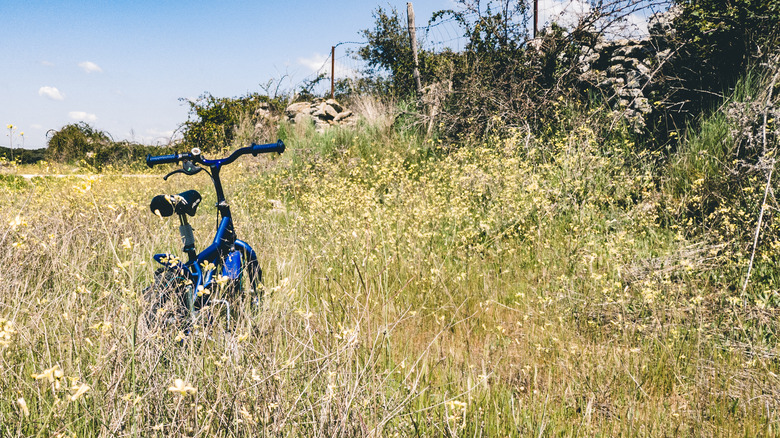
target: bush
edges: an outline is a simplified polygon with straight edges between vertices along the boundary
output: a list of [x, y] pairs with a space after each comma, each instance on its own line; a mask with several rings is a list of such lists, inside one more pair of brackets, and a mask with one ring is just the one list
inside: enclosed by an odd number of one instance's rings
[[[770, 171], [775, 165], [775, 157], [780, 136], [776, 121], [780, 119], [780, 100], [773, 90], [778, 73], [776, 66], [774, 71], [754, 68], [740, 78], [730, 96], [722, 102], [720, 109], [696, 123], [697, 127], [689, 130], [678, 151], [670, 157], [667, 185], [670, 208], [678, 213], [671, 226], [683, 228], [690, 237], [700, 237], [724, 246], [723, 255], [731, 261], [738, 279], [750, 255]], [[773, 288], [780, 287], [780, 279], [775, 268], [780, 261], [780, 224], [776, 219], [776, 201], [773, 195], [768, 201], [763, 218], [756, 255], [758, 263], [756, 274], [766, 273], [765, 278], [753, 280]], [[780, 189], [776, 176], [771, 179], [770, 192], [775, 193]]]
[[107, 165], [137, 165], [144, 163], [144, 159], [147, 154], [156, 155], [171, 153], [170, 147], [161, 146], [151, 146], [125, 141], [114, 142], [108, 134], [82, 122], [77, 124], [70, 124], [55, 132], [49, 140], [46, 155], [49, 160], [59, 162], [75, 162], [79, 161], [98, 170]]
[[780, 0], [747, 0], [733, 1], [711, 0], [677, 0], [681, 12], [673, 22], [680, 49], [680, 61], [669, 75], [681, 78], [683, 88], [676, 98], [677, 102], [687, 102], [688, 112], [694, 115], [720, 100], [723, 93], [727, 95], [749, 65], [757, 65], [766, 60], [771, 53], [776, 50], [779, 34], [777, 25], [780, 21]]
[[[579, 28], [569, 33], [555, 23], [540, 35], [535, 46], [531, 47], [526, 29], [527, 11], [524, 3], [475, 2], [459, 1], [464, 11], [447, 10], [436, 12], [430, 22], [451, 19], [460, 25], [467, 43], [464, 50], [456, 53], [449, 50], [435, 53], [422, 47], [419, 51], [419, 68], [424, 90], [423, 96], [415, 96], [426, 106], [425, 111], [411, 110], [412, 116], [432, 127], [437, 126], [439, 135], [460, 140], [471, 137], [482, 137], [500, 128], [523, 126], [538, 129], [547, 123], [552, 102], [561, 96], [574, 97], [575, 69], [580, 49], [584, 44], [593, 44], [594, 33]], [[394, 9], [388, 12], [380, 8], [375, 12], [375, 28], [361, 32], [369, 42], [357, 52], [371, 66], [367, 73], [371, 81], [359, 83], [362, 90], [374, 83], [374, 93], [391, 94], [404, 100], [414, 96], [413, 66], [407, 31]]]
[[96, 129], [84, 122], [69, 124], [59, 130], [54, 132], [48, 142], [47, 154], [49, 159], [53, 161], [67, 162], [81, 159], [94, 153], [105, 146], [112, 142], [110, 138], [105, 132]]
[[181, 125], [183, 132], [184, 141], [188, 147], [198, 147], [204, 151], [216, 151], [229, 148], [241, 130], [241, 126], [251, 122], [258, 122], [256, 114], [259, 109], [263, 108], [273, 113], [279, 113], [283, 111], [285, 104], [284, 98], [271, 98], [257, 93], [253, 93], [237, 98], [219, 98], [207, 93], [192, 101], [187, 101], [190, 107], [188, 120]]

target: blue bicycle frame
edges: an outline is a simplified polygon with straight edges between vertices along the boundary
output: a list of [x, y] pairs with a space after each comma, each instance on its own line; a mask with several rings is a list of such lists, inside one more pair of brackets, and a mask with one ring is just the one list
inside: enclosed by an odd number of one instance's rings
[[[205, 266], [221, 267], [221, 274], [239, 286], [244, 272], [249, 276], [252, 288], [257, 294], [257, 287], [262, 278], [262, 272], [259, 266], [256, 253], [249, 244], [237, 238], [235, 234], [230, 208], [225, 198], [220, 178], [220, 168], [231, 163], [242, 155], [276, 152], [281, 154], [285, 149], [284, 143], [280, 140], [275, 143], [260, 145], [256, 144], [236, 150], [226, 158], [214, 160], [205, 159], [198, 148], [194, 148], [190, 153], [155, 156], [147, 155], [146, 162], [149, 167], [161, 164], [184, 162], [184, 168], [169, 173], [165, 178], [177, 173], [193, 175], [205, 169], [195, 165], [207, 166], [216, 192], [219, 220], [215, 236], [211, 244], [200, 253], [196, 253], [191, 227], [187, 224], [186, 213], [193, 216], [200, 200], [200, 195], [194, 192], [198, 199], [186, 212], [177, 205], [175, 210], [180, 219], [180, 230], [184, 244], [183, 250], [188, 256], [188, 261], [184, 264], [174, 256], [167, 254], [155, 254], [154, 259], [168, 269], [187, 280], [192, 287], [188, 287], [184, 300], [190, 311], [194, 311], [209, 299], [202, 297], [202, 292], [212, 287], [215, 282], [215, 269], [204, 269]], [[166, 209], [165, 216], [169, 216], [175, 211]], [[153, 200], [152, 209], [155, 213], [155, 205]], [[168, 202], [175, 197], [167, 197]]]

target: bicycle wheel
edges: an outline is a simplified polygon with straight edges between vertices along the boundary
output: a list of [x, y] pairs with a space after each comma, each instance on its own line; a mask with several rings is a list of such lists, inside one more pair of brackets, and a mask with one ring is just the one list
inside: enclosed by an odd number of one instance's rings
[[183, 320], [186, 313], [186, 309], [181, 302], [184, 290], [182, 277], [170, 270], [160, 268], [155, 274], [153, 283], [143, 290], [143, 297], [146, 305], [140, 316], [138, 324], [139, 333], [144, 337], [149, 337], [169, 326], [178, 326], [179, 322]]

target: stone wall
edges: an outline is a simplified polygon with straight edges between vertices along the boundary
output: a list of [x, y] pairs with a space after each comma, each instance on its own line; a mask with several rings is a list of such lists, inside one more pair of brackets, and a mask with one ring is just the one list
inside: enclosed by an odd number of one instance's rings
[[338, 125], [351, 125], [357, 122], [353, 112], [343, 107], [340, 103], [333, 99], [318, 99], [312, 102], [297, 102], [288, 106], [285, 111], [285, 115], [290, 122], [298, 124], [303, 123], [314, 123], [316, 131], [321, 132], [331, 126]]
[[614, 109], [620, 112], [638, 132], [645, 127], [647, 119], [661, 102], [667, 81], [663, 74], [664, 66], [673, 60], [674, 52], [670, 44], [674, 36], [671, 24], [677, 12], [673, 9], [668, 12], [656, 14], [649, 21], [649, 37], [638, 40], [601, 40], [594, 47], [585, 49], [578, 60], [579, 80], [583, 87], [599, 92]]

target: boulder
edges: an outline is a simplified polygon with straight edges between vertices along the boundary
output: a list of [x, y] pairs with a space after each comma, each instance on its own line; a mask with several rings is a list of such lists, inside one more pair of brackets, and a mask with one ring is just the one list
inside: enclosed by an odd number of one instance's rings
[[333, 99], [319, 99], [312, 102], [299, 102], [289, 105], [285, 111], [289, 121], [292, 123], [314, 123], [317, 131], [322, 132], [330, 126], [354, 124], [355, 120], [352, 112], [344, 108], [340, 103]]
[[338, 122], [342, 120], [346, 119], [352, 116], [353, 115], [352, 111], [348, 110], [347, 110], [340, 113], [334, 118], [334, 122]]
[[311, 104], [308, 102], [298, 102], [289, 105], [286, 109], [285, 112], [288, 117], [293, 118], [298, 114], [304, 113], [309, 115], [311, 112]]
[[334, 109], [336, 113], [340, 113], [344, 111], [344, 108], [334, 99], [329, 99], [325, 101], [325, 104], [333, 108]]

